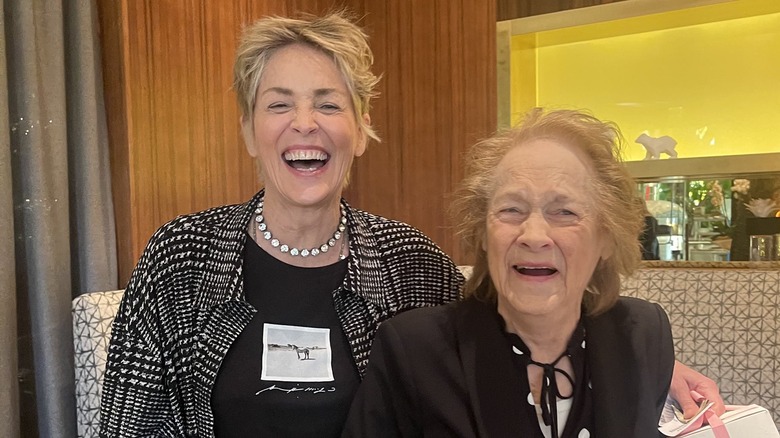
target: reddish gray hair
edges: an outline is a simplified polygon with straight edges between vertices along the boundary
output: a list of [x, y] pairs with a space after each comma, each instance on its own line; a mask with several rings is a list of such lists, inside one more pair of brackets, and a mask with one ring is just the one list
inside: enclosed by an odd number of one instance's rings
[[488, 204], [496, 187], [495, 169], [507, 153], [516, 146], [537, 139], [549, 139], [576, 146], [589, 161], [592, 168], [594, 193], [598, 193], [597, 203], [598, 219], [606, 239], [610, 239], [613, 250], [611, 258], [600, 260], [591, 278], [584, 300], [586, 311], [593, 316], [614, 306], [620, 291], [621, 277], [632, 274], [641, 260], [639, 237], [644, 225], [644, 204], [637, 196], [635, 183], [622, 162], [621, 154], [624, 142], [617, 125], [609, 122], [603, 122], [589, 114], [573, 110], [561, 110], [547, 111], [537, 108], [528, 113], [521, 123], [511, 129], [500, 132], [475, 144], [466, 156], [466, 176], [455, 193], [451, 212], [467, 250], [475, 255], [474, 269], [464, 288], [464, 296], [474, 296], [483, 300], [495, 300], [497, 293], [489, 274], [487, 255], [483, 247], [486, 237]]

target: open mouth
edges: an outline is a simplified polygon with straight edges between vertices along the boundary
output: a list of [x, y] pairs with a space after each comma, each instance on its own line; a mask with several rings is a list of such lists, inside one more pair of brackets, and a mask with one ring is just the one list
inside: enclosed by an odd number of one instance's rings
[[530, 267], [518, 266], [516, 265], [512, 267], [519, 273], [523, 275], [534, 276], [548, 276], [553, 275], [559, 271], [555, 268], [547, 267]]
[[323, 167], [331, 157], [327, 153], [318, 150], [297, 150], [293, 151], [284, 152], [283, 157], [288, 166], [301, 171], [314, 171]]

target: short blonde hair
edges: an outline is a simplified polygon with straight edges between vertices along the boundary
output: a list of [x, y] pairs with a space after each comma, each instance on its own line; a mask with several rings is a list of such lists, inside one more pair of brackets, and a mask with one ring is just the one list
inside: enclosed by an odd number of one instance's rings
[[481, 300], [493, 301], [498, 296], [488, 270], [487, 252], [482, 248], [486, 238], [488, 204], [496, 188], [496, 169], [499, 163], [510, 150], [519, 145], [535, 139], [550, 139], [575, 146], [588, 158], [592, 167], [594, 192], [599, 195], [597, 200], [598, 220], [613, 249], [611, 258], [600, 260], [592, 276], [584, 298], [584, 305], [588, 314], [594, 315], [609, 309], [616, 301], [620, 292], [621, 275], [631, 275], [641, 260], [639, 237], [644, 225], [643, 203], [637, 196], [635, 183], [622, 162], [621, 153], [624, 143], [619, 130], [613, 123], [603, 122], [585, 112], [570, 110], [545, 111], [537, 107], [528, 113], [522, 122], [514, 128], [501, 132], [479, 142], [472, 147], [466, 159], [466, 176], [455, 193], [451, 211], [465, 245], [475, 256], [474, 270], [464, 288], [464, 296], [474, 296]]
[[259, 82], [272, 55], [279, 49], [292, 44], [304, 44], [321, 51], [332, 59], [342, 76], [351, 95], [356, 121], [364, 133], [375, 140], [381, 141], [371, 126], [362, 118], [370, 111], [370, 100], [378, 94], [373, 90], [380, 79], [370, 71], [373, 61], [373, 55], [368, 43], [368, 38], [361, 28], [354, 24], [347, 12], [342, 10], [321, 17], [302, 13], [298, 19], [274, 16], [263, 18], [246, 27], [242, 32], [234, 65], [234, 86], [242, 115], [246, 119], [252, 119]]

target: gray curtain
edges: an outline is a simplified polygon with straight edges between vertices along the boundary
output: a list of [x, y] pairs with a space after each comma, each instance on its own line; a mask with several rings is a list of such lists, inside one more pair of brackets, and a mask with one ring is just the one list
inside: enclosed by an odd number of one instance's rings
[[0, 170], [0, 250], [3, 254], [0, 271], [0, 387], [21, 389], [0, 392], [0, 414], [6, 421], [0, 423], [0, 436], [72, 437], [76, 435], [72, 331], [70, 305], [76, 295], [86, 292], [117, 289], [115, 235], [97, 27], [97, 9], [94, 0], [0, 0], [3, 11], [0, 34]]

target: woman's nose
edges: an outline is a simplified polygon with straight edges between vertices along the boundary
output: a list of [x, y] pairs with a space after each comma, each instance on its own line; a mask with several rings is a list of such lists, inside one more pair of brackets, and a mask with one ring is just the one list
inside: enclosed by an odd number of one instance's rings
[[318, 126], [316, 122], [312, 111], [305, 109], [296, 109], [295, 111], [294, 118], [291, 124], [291, 127], [298, 132], [306, 134], [316, 131]]
[[549, 224], [541, 214], [533, 213], [527, 218], [519, 228], [519, 233], [516, 240], [517, 243], [533, 250], [542, 249], [551, 245], [552, 241], [549, 234]]

